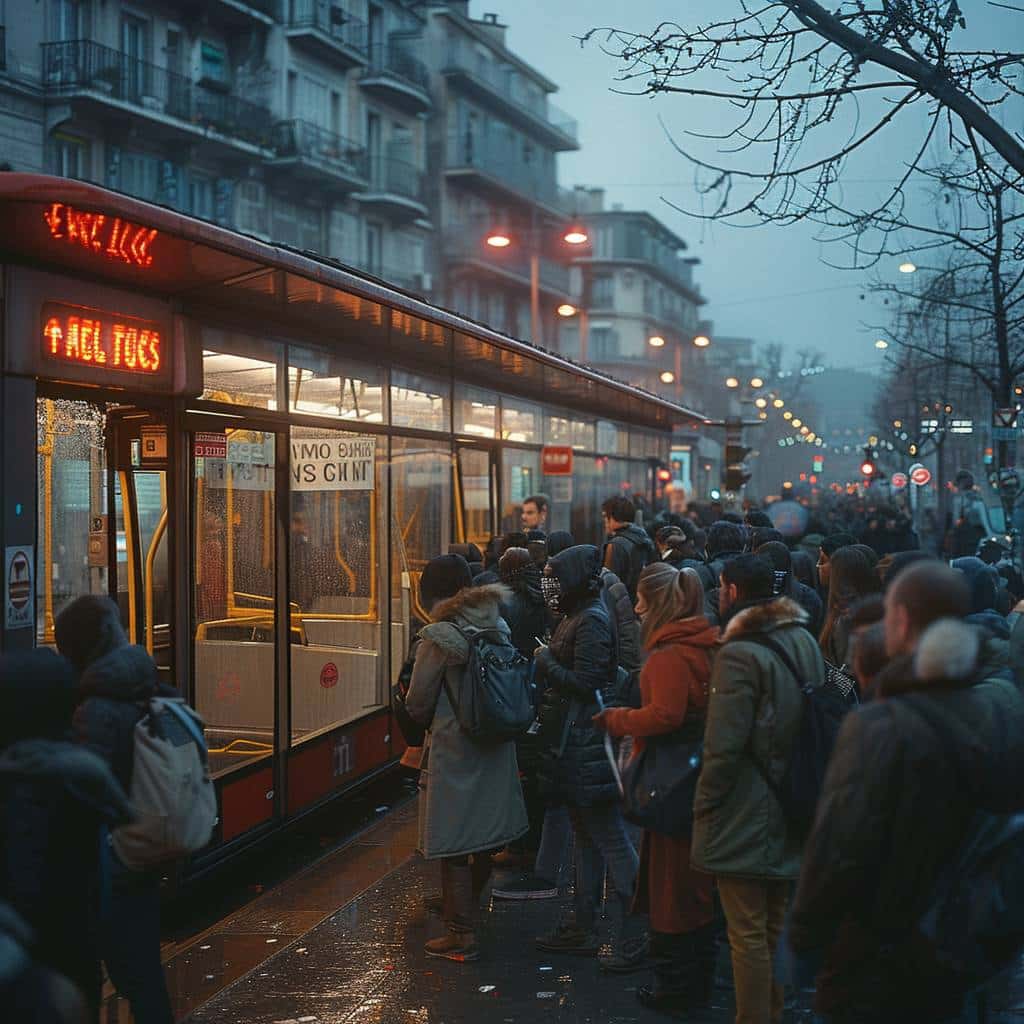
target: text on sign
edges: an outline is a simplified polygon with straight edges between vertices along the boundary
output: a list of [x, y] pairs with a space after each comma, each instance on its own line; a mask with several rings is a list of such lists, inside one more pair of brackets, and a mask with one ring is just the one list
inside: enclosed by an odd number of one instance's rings
[[55, 202], [48, 205], [44, 211], [44, 219], [52, 237], [109, 259], [144, 268], [150, 267], [153, 262], [152, 246], [158, 235], [158, 230], [117, 217], [109, 217], [102, 213], [80, 210], [68, 204]]

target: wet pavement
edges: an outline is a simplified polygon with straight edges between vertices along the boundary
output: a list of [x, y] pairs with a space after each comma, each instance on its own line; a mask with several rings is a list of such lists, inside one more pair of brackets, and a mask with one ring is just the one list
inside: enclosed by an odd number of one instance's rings
[[[417, 923], [421, 896], [438, 888], [438, 865], [425, 863], [415, 854], [416, 800], [407, 800], [346, 843], [271, 887], [203, 931], [168, 947], [167, 971], [178, 1020], [196, 1024], [334, 1024], [363, 1021], [379, 1024], [523, 1024], [538, 1021], [566, 1024], [653, 1024], [670, 1019], [638, 1006], [634, 989], [650, 979], [645, 971], [624, 977], [600, 974], [595, 959], [552, 955], [536, 952], [533, 938], [552, 927], [562, 909], [558, 900], [517, 903], [490, 900], [482, 911], [479, 938], [483, 959], [467, 965], [428, 958], [422, 948], [425, 940], [441, 933], [441, 922]], [[726, 942], [721, 938], [718, 977], [711, 1009], [688, 1018], [697, 1024], [728, 1024], [734, 1015]], [[986, 1024], [1024, 1024], [1024, 969], [1001, 986]], [[785, 1020], [810, 1024], [813, 1018], [804, 999], [791, 1001]], [[132, 1018], [112, 1000], [104, 1017], [106, 1024], [126, 1024]]]

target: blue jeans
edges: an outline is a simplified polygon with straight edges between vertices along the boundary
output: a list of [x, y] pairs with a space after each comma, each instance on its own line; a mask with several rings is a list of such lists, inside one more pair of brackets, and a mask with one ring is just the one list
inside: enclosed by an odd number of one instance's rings
[[109, 903], [103, 924], [102, 953], [110, 979], [120, 996], [129, 1000], [135, 1024], [175, 1024], [161, 960], [160, 941], [160, 909], [159, 876], [151, 872], [136, 872], [125, 868], [111, 850], [111, 887]]
[[614, 888], [622, 909], [623, 921], [628, 918], [634, 895], [639, 866], [638, 855], [627, 834], [619, 805], [615, 803], [605, 803], [587, 807], [573, 807], [568, 810], [574, 833], [576, 877], [574, 900], [577, 926], [590, 931], [594, 926], [600, 899], [605, 866], [607, 866]]
[[548, 807], [544, 816], [540, 842], [536, 858], [534, 873], [539, 877], [560, 887], [567, 881], [570, 843], [572, 832], [568, 811], [564, 806]]

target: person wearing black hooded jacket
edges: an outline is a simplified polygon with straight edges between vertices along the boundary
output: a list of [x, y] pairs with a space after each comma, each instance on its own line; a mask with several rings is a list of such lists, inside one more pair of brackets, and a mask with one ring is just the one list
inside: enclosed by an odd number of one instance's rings
[[614, 638], [607, 608], [601, 597], [601, 556], [596, 546], [576, 545], [550, 559], [543, 578], [546, 598], [564, 614], [549, 645], [537, 649], [537, 684], [545, 689], [539, 723], [542, 748], [540, 775], [542, 791], [550, 802], [567, 805], [576, 841], [575, 921], [538, 940], [538, 948], [547, 951], [593, 955], [599, 946], [595, 929], [602, 877], [601, 858], [607, 864], [622, 911], [623, 924], [613, 944], [613, 955], [620, 954], [628, 943], [629, 915], [638, 869], [638, 855], [628, 839], [619, 805], [619, 793], [613, 770], [605, 752], [603, 734], [591, 723], [603, 700], [610, 696], [615, 682]]
[[[102, 853], [109, 828], [128, 822], [132, 813], [125, 793], [102, 758], [67, 741], [74, 701], [72, 674], [67, 662], [51, 651], [42, 649], [0, 658], [0, 896], [34, 934], [33, 954], [37, 963], [63, 975], [79, 990], [87, 1005], [89, 1022], [99, 1021], [101, 988], [100, 959], [100, 916], [104, 895]], [[8, 1002], [0, 1003], [0, 1015], [5, 1020], [25, 1019], [5, 1016], [13, 1009]]]
[[[58, 649], [70, 661], [77, 675], [77, 706], [72, 723], [76, 742], [100, 756], [111, 768], [126, 793], [131, 793], [135, 725], [147, 713], [149, 700], [156, 696], [176, 696], [176, 691], [159, 683], [156, 665], [144, 647], [130, 645], [121, 624], [118, 608], [109, 598], [85, 594], [69, 604], [58, 616], [54, 627]], [[158, 872], [129, 870], [110, 847], [111, 896], [103, 926], [101, 952], [113, 985], [129, 1001], [136, 1024], [173, 1024], [173, 1015], [160, 956], [160, 877]]]
[[657, 559], [656, 549], [647, 532], [634, 522], [635, 506], [627, 497], [613, 496], [602, 504], [603, 519], [608, 538], [605, 548], [604, 566], [618, 577], [625, 585], [629, 593], [631, 602], [635, 602], [639, 577], [644, 567]]

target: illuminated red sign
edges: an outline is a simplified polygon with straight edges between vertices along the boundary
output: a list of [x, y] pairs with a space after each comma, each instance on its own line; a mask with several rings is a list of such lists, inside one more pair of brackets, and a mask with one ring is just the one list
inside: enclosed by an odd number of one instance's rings
[[79, 307], [48, 304], [43, 309], [42, 343], [44, 359], [129, 373], [156, 374], [163, 366], [163, 339], [159, 326], [153, 323]]
[[44, 218], [52, 237], [114, 261], [122, 261], [130, 265], [146, 268], [153, 264], [152, 246], [158, 235], [157, 230], [117, 217], [109, 217], [102, 213], [80, 210], [68, 204], [53, 202], [44, 211]]
[[569, 446], [547, 446], [542, 449], [542, 474], [549, 476], [571, 476], [573, 471], [573, 449]]

